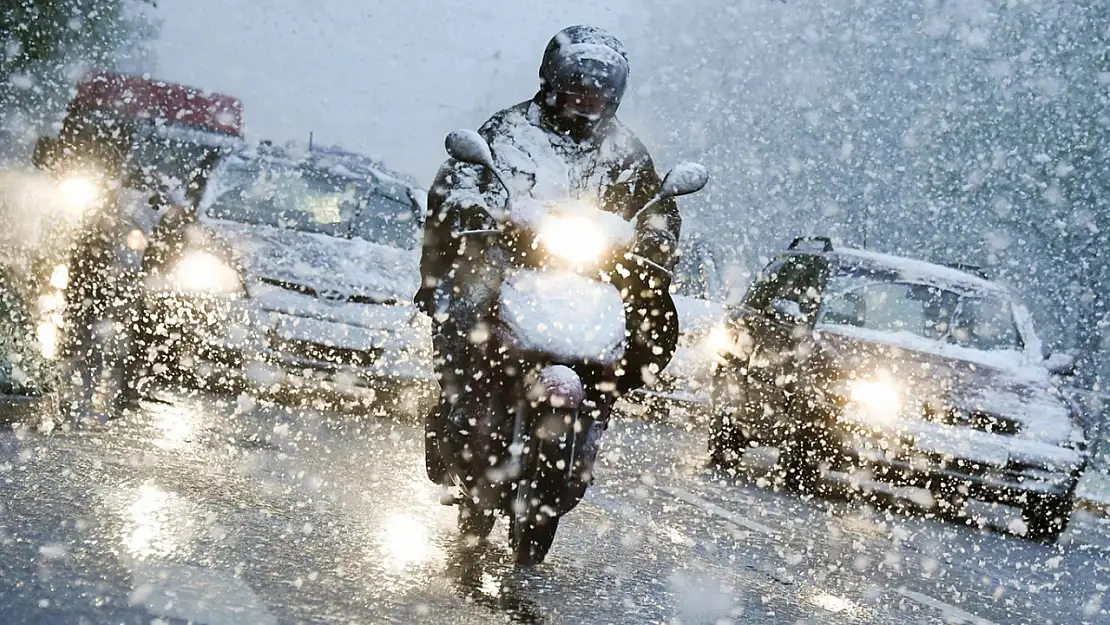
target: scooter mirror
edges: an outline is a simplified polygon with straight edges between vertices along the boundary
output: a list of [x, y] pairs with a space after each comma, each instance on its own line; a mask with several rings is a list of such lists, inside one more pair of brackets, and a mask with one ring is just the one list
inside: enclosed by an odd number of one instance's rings
[[448, 134], [445, 140], [445, 147], [448, 154], [456, 160], [485, 167], [493, 171], [495, 167], [489, 144], [476, 132], [471, 130], [455, 130]]
[[708, 170], [701, 164], [692, 162], [685, 162], [677, 165], [667, 173], [663, 180], [659, 195], [660, 199], [671, 198], [696, 193], [705, 187], [709, 178]]

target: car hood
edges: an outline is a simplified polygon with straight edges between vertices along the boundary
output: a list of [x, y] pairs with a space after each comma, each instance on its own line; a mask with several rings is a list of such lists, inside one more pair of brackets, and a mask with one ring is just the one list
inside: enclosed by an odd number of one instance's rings
[[411, 301], [419, 285], [419, 251], [399, 249], [356, 238], [349, 239], [293, 230], [220, 221], [206, 221], [205, 226], [231, 249], [237, 263], [247, 274], [248, 289], [272, 292], [275, 285], [300, 293], [319, 294], [325, 291], [332, 291], [365, 303], [399, 303]]
[[722, 302], [678, 295], [671, 296], [678, 315], [680, 332], [685, 335], [692, 335], [696, 336], [706, 333], [716, 326], [722, 324], [727, 317], [727, 310]]
[[980, 358], [957, 352], [946, 353], [947, 346], [938, 344], [936, 349], [919, 349], [903, 340], [891, 340], [880, 333], [870, 333], [853, 327], [826, 326], [819, 329], [820, 341], [834, 357], [837, 369], [851, 376], [865, 376], [880, 371], [888, 372], [915, 399], [1016, 423], [1021, 427], [1015, 437], [1058, 445], [1081, 437], [1072, 404], [1053, 386], [1046, 369], [1023, 363], [1016, 351], [1007, 355], [979, 353]]

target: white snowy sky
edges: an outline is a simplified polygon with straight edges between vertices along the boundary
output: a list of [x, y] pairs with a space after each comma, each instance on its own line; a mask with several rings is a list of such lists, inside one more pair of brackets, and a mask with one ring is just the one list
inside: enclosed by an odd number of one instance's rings
[[234, 95], [243, 100], [248, 134], [254, 139], [307, 139], [310, 129], [319, 143], [334, 143], [381, 158], [392, 167], [429, 181], [443, 158], [442, 137], [456, 127], [475, 127], [497, 109], [530, 97], [535, 92], [540, 55], [548, 39], [562, 27], [582, 21], [610, 29], [628, 42], [645, 23], [643, 0], [563, 0], [556, 2], [493, 0], [425, 0], [382, 2], [359, 0], [274, 0], [252, 3], [223, 0], [160, 0], [158, 14], [163, 21], [156, 50], [159, 77]]

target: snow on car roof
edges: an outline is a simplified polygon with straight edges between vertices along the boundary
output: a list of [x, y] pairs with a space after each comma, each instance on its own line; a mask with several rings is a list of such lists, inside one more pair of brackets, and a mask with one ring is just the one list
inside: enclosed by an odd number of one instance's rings
[[122, 115], [137, 117], [146, 117], [239, 137], [243, 135], [243, 106], [239, 99], [228, 95], [204, 91], [195, 87], [137, 76], [101, 71], [88, 73], [77, 85], [76, 94], [70, 104], [70, 109], [109, 110]]
[[[293, 141], [280, 146], [264, 142], [237, 152], [236, 157], [247, 160], [261, 159], [288, 164], [292, 166], [306, 166], [338, 177], [361, 181], [372, 180], [383, 193], [403, 202], [414, 201], [421, 214], [426, 212], [426, 192], [414, 177], [389, 169], [380, 160], [335, 146], [320, 147], [314, 146], [310, 149], [306, 144]], [[404, 197], [390, 190], [390, 186], [403, 189]]]
[[336, 146], [314, 147], [305, 151], [306, 157], [311, 158], [322, 166], [330, 166], [343, 176], [345, 171], [355, 175], [364, 175], [369, 174], [384, 182], [392, 182], [415, 189], [421, 189], [419, 182], [412, 176], [390, 169], [380, 160]]
[[832, 255], [876, 267], [896, 271], [904, 280], [935, 284], [939, 286], [950, 286], [978, 292], [987, 292], [999, 295], [1011, 295], [1010, 290], [1002, 285], [961, 270], [925, 261], [887, 254], [850, 248], [836, 248]]

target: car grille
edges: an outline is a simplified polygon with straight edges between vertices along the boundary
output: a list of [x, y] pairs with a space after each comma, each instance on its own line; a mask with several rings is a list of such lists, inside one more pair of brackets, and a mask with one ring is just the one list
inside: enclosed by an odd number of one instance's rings
[[965, 410], [960, 408], [948, 407], [939, 409], [927, 404], [924, 409], [924, 415], [926, 420], [931, 422], [958, 427], [969, 427], [976, 430], [991, 433], [1011, 436], [1020, 434], [1023, 426], [1020, 422], [987, 412], [976, 410]]
[[326, 345], [309, 341], [292, 339], [271, 339], [271, 347], [274, 351], [323, 364], [339, 366], [369, 367], [381, 356], [381, 350], [377, 349], [363, 350]]

